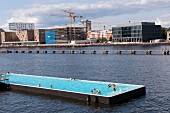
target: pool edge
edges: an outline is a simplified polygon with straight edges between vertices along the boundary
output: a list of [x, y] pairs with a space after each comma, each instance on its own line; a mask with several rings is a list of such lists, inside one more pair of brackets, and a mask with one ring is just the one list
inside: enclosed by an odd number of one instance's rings
[[97, 103], [108, 104], [110, 105], [113, 104], [129, 99], [143, 95], [145, 95], [146, 91], [146, 87], [144, 86], [127, 92], [117, 95], [110, 97], [104, 97], [96, 95], [87, 94], [83, 94], [79, 93], [69, 92], [57, 90], [48, 89], [36, 87], [23, 86], [21, 85], [10, 84], [10, 88], [13, 90], [25, 91], [28, 92], [37, 93], [43, 95], [49, 95], [61, 97], [67, 98], [80, 100], [84, 101]]

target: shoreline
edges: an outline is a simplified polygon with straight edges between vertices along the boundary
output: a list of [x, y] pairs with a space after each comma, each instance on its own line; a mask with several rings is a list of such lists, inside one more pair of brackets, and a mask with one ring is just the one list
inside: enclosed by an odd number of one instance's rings
[[101, 43], [85, 44], [46, 44], [30, 45], [19, 45], [21, 46], [16, 45], [4, 46], [0, 46], [0, 48], [30, 48], [45, 47], [86, 47], [101, 46], [153, 46], [166, 45], [170, 45], [170, 42], [161, 42], [157, 43], [110, 43], [112, 44], [105, 43]]

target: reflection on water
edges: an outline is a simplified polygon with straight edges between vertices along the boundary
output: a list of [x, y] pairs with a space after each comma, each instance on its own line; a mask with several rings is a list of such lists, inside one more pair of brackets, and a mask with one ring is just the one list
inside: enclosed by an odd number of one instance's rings
[[[0, 99], [1, 105], [0, 112], [12, 113], [15, 112], [19, 113], [24, 112], [24, 113], [37, 112], [169, 112], [170, 110], [170, 97], [169, 99], [170, 89], [169, 85], [170, 77], [170, 62], [169, 64], [170, 58], [169, 54], [165, 56], [163, 55], [118, 55], [108, 54], [106, 55], [100, 54], [39, 54], [0, 54], [0, 66], [1, 72], [9, 72], [29, 74], [45, 76], [50, 76], [66, 78], [73, 77], [84, 80], [92, 80], [132, 84], [146, 85], [146, 95], [141, 97], [129, 100], [125, 102], [116, 104], [111, 106], [104, 105], [84, 102], [75, 100], [65, 99], [58, 97], [53, 98], [46, 96], [31, 94], [20, 92], [0, 92]], [[160, 50], [165, 48], [165, 47], [169, 50], [170, 46], [151, 46], [149, 47], [106, 47], [104, 48], [110, 50], [125, 49], [158, 49]], [[85, 47], [86, 50], [103, 49], [103, 47]], [[46, 48], [49, 49], [55, 49], [53, 48]], [[81, 49], [79, 48], [72, 48], [75, 49]], [[54, 48], [57, 49], [62, 49], [60, 48]]]

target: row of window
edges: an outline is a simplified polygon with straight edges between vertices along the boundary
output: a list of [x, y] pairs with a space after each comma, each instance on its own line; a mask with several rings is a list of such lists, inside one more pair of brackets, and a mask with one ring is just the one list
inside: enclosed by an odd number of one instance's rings
[[142, 33], [141, 30], [136, 30], [132, 31], [115, 31], [111, 34], [127, 34], [125, 33], [131, 34], [140, 33], [138, 34]]
[[124, 38], [120, 39], [113, 39], [113, 42], [141, 42], [143, 40], [140, 38]]
[[112, 28], [112, 31], [121, 30], [132, 30], [130, 29], [136, 30], [134, 29], [138, 30], [141, 30], [143, 28], [140, 26], [129, 26], [127, 27], [116, 27]]
[[113, 35], [114, 38], [121, 37], [141, 37], [143, 35], [141, 34], [125, 34], [123, 35]]

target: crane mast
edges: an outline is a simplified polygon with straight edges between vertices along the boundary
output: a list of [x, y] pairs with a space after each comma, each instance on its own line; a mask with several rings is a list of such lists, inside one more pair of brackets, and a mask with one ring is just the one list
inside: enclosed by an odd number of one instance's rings
[[[69, 17], [70, 18], [70, 22], [69, 35], [69, 39], [71, 42], [71, 31], [72, 27], [74, 27], [74, 40], [76, 40], [76, 32], [75, 27], [76, 18], [82, 18], [82, 16], [76, 16], [74, 15], [75, 13], [71, 11], [66, 10], [62, 10], [63, 12], [68, 13], [68, 16], [67, 15], [53, 14], [50, 16], [61, 16]], [[73, 26], [73, 25], [74, 25], [74, 26]]]

